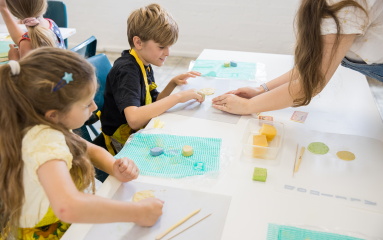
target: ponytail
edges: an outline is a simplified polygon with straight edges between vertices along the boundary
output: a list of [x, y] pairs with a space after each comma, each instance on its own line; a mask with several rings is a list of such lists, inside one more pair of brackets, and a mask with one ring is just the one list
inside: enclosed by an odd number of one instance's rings
[[[80, 137], [70, 132], [63, 124], [50, 122], [45, 117], [45, 113], [53, 109], [58, 110], [61, 115], [68, 112], [76, 102], [94, 95], [97, 88], [97, 83], [93, 66], [78, 54], [67, 50], [49, 47], [42, 47], [30, 52], [18, 62], [11, 62], [0, 67], [0, 200], [0, 230], [2, 239], [7, 239], [11, 236], [18, 240], [17, 232], [23, 204], [25, 197], [24, 193], [23, 180], [22, 140], [27, 130], [34, 126], [42, 124], [61, 132], [64, 136], [68, 147], [73, 157], [70, 173], [73, 181], [80, 192], [91, 185], [94, 193], [94, 168], [87, 155], [87, 145]], [[72, 73], [74, 81], [54, 93], [53, 88], [60, 82], [65, 72]]]
[[28, 36], [30, 37], [31, 43], [33, 48], [37, 48], [45, 46], [54, 47], [56, 47], [56, 35], [50, 30], [45, 28], [38, 25], [30, 27], [28, 27]]
[[[328, 5], [327, 0], [302, 0], [300, 7], [298, 10], [295, 21], [296, 36], [297, 40], [295, 48], [295, 67], [290, 77], [297, 76], [301, 87], [300, 97], [294, 99], [294, 106], [297, 107], [307, 105], [310, 103], [312, 98], [324, 88], [326, 83], [325, 78], [325, 73], [322, 72], [323, 50], [323, 43], [321, 33], [321, 23], [324, 18], [333, 18], [337, 27], [337, 34], [334, 46], [332, 49], [331, 58], [332, 59], [338, 49], [341, 30], [339, 20], [336, 15], [338, 11], [347, 6], [353, 6], [360, 9], [368, 16], [366, 11], [358, 2], [351, 0], [344, 0], [332, 5]], [[290, 81], [289, 89], [291, 94], [292, 81]]]
[[[32, 107], [20, 93], [15, 85], [13, 81], [17, 81], [17, 76], [12, 76], [10, 65], [6, 64], [0, 68], [0, 140], [0, 189], [4, 189], [0, 193], [1, 204], [0, 205], [0, 225], [1, 231], [3, 228], [4, 230], [9, 220], [9, 226], [18, 226], [19, 217], [21, 213], [21, 207], [24, 199], [23, 178], [23, 162], [21, 156], [22, 129], [20, 128], [26, 120], [21, 113], [25, 111], [25, 107]], [[2, 238], [6, 239], [2, 230]], [[12, 232], [15, 232], [17, 229], [12, 228]]]

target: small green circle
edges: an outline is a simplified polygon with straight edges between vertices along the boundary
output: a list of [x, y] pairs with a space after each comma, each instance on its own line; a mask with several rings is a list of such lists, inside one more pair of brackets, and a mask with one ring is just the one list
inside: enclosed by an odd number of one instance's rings
[[328, 153], [329, 149], [329, 147], [325, 144], [321, 142], [313, 142], [311, 143], [310, 143], [307, 149], [311, 152], [315, 154], [319, 154], [323, 155], [327, 153]]

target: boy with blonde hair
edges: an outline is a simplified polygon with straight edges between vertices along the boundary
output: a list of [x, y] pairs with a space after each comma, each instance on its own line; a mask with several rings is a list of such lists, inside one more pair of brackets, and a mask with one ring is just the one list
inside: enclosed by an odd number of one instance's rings
[[152, 4], [136, 10], [132, 12], [128, 19], [128, 25], [127, 32], [129, 44], [131, 48], [122, 52], [122, 56], [114, 62], [114, 66], [109, 73], [106, 82], [104, 97], [104, 104], [101, 116], [102, 131], [105, 138], [105, 144], [109, 151], [113, 155], [121, 149], [130, 135], [144, 126], [153, 118], [163, 113], [178, 103], [186, 102], [193, 99], [202, 102], [203, 98], [194, 89], [180, 92], [176, 94], [170, 95], [177, 85], [187, 84], [187, 79], [193, 77], [200, 76], [200, 73], [192, 71], [177, 76], [170, 80], [168, 84], [162, 92], [157, 92], [153, 71], [151, 64], [159, 67], [163, 65], [167, 56], [169, 56], [171, 46], [177, 42], [179, 29], [177, 23], [167, 11], [158, 4]]

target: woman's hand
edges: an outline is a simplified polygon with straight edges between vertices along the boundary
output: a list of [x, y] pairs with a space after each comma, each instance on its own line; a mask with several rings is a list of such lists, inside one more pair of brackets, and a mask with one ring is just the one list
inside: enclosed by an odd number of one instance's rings
[[194, 78], [198, 76], [201, 76], [201, 73], [195, 71], [191, 71], [186, 73], [178, 75], [171, 80], [175, 85], [182, 85], [187, 84], [187, 79], [192, 78]]
[[128, 182], [133, 180], [137, 178], [139, 174], [139, 170], [133, 160], [127, 158], [127, 157], [123, 157], [125, 158], [118, 159], [114, 162], [113, 167], [113, 176], [117, 178], [119, 181], [124, 182]]
[[[264, 89], [261, 87], [242, 87], [244, 88], [239, 88], [239, 89], [228, 92], [227, 94], [233, 94], [239, 96], [239, 97], [249, 99], [261, 94], [264, 93]], [[214, 98], [213, 101], [215, 100]]]
[[244, 98], [239, 97], [233, 94], [224, 94], [220, 96], [213, 99], [213, 107], [220, 110], [234, 114], [243, 115], [252, 114], [251, 110], [249, 106], [249, 100]]

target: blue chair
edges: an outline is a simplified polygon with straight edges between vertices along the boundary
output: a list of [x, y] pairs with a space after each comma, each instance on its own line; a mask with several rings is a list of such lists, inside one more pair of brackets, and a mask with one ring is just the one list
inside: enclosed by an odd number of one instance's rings
[[91, 37], [82, 43], [75, 47], [70, 50], [76, 52], [82, 56], [87, 59], [91, 57], [95, 56], [96, 52], [97, 43], [97, 39], [93, 36]]
[[[105, 54], [98, 54], [98, 55], [91, 57], [87, 59], [96, 69], [96, 75], [98, 80], [99, 88], [94, 99], [99, 111], [101, 111], [103, 107], [104, 101], [104, 97], [103, 97], [105, 89], [106, 82], [107, 76], [112, 67], [112, 66]], [[105, 145], [105, 140], [103, 134], [99, 134], [92, 124], [99, 120], [97, 117], [96, 121], [91, 122], [88, 119], [89, 125], [88, 125], [92, 131], [96, 136], [96, 137], [93, 141], [94, 144], [102, 147], [107, 149]], [[108, 174], [96, 168], [95, 167], [96, 174], [96, 178], [103, 183], [108, 176]], [[98, 116], [94, 114], [93, 116]]]
[[[48, 7], [46, 13], [44, 14], [44, 18], [48, 18], [53, 20], [57, 25], [59, 27], [63, 28], [67, 28], [67, 13], [65, 4], [61, 1], [48, 1]], [[67, 39], [64, 40], [66, 48], [68, 48], [68, 46]]]

